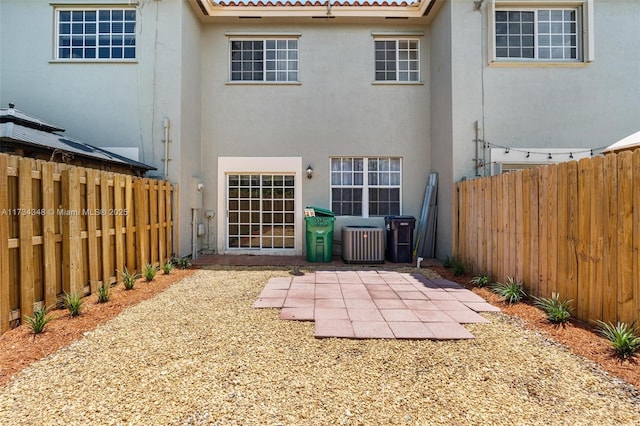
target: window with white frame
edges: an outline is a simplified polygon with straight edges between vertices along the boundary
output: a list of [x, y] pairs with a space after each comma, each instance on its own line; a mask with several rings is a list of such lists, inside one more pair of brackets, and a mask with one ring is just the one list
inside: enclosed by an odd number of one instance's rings
[[534, 8], [530, 9], [510, 8], [495, 8], [495, 56], [497, 60], [529, 60], [552, 61], [577, 61], [582, 60], [582, 53], [580, 9], [575, 7], [568, 8]]
[[284, 38], [282, 39], [264, 39], [242, 40], [234, 39], [230, 40], [230, 81], [298, 82], [298, 38]]
[[337, 157], [331, 159], [331, 209], [336, 215], [369, 217], [370, 216], [378, 216], [397, 215], [401, 214], [401, 187], [402, 169], [401, 158], [397, 157]]
[[132, 8], [102, 9], [56, 9], [56, 59], [69, 60], [132, 60], [136, 58], [136, 10]]
[[377, 39], [375, 42], [375, 81], [416, 82], [420, 81], [419, 53], [420, 45], [418, 39]]

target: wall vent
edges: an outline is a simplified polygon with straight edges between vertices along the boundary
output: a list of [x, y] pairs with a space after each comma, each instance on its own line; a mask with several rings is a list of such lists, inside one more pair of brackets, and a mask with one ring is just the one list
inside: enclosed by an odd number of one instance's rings
[[372, 263], [385, 263], [385, 258], [384, 229], [371, 226], [344, 226], [342, 229], [342, 258], [345, 263], [359, 263], [363, 264]]

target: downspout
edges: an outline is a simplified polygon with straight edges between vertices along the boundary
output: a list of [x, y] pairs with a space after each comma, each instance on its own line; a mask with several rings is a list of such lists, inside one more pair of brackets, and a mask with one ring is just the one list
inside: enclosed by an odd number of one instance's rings
[[170, 141], [169, 139], [170, 121], [168, 117], [163, 118], [164, 136], [164, 176], [165, 180], [168, 180], [169, 170], [168, 172], [169, 158], [169, 145]]

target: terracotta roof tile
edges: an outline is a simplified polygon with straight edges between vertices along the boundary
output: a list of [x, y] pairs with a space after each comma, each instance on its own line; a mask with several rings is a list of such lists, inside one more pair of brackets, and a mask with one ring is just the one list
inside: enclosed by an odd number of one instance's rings
[[[223, 0], [216, 2], [221, 6], [272, 7], [318, 7], [327, 6], [327, 1], [311, 0], [248, 0]], [[405, 7], [419, 2], [415, 0], [350, 0], [335, 0], [330, 3], [332, 7], [338, 6], [359, 7], [390, 7], [388, 6]]]

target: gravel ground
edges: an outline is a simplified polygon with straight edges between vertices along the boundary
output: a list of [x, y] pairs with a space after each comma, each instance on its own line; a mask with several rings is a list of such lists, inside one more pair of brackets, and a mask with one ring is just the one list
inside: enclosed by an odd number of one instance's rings
[[483, 314], [491, 323], [466, 326], [477, 338], [463, 341], [439, 341], [314, 339], [312, 323], [278, 320], [279, 310], [250, 308], [269, 277], [287, 275], [284, 270], [227, 270], [198, 271], [154, 298], [141, 303], [66, 348], [24, 370], [0, 390], [0, 424], [121, 425], [288, 424], [427, 424], [431, 425], [504, 424], [604, 424], [631, 425], [640, 423], [640, 400], [630, 387], [602, 372], [595, 364], [574, 356], [560, 346], [520, 327], [517, 321], [502, 314]]

